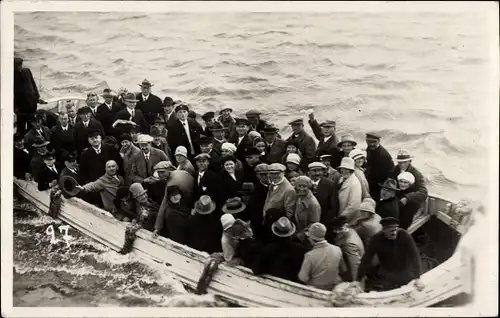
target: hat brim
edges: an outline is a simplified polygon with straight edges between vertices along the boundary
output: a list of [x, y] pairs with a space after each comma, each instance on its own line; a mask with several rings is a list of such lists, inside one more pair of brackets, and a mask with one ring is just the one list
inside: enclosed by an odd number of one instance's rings
[[245, 210], [246, 209], [246, 205], [243, 201], [241, 204], [242, 204], [240, 208], [233, 210], [228, 209], [226, 204], [223, 205], [222, 210], [225, 213], [232, 214], [236, 214], [241, 212]]
[[33, 144], [32, 147], [35, 148], [39, 148], [44, 147], [50, 144], [50, 142], [48, 141], [46, 141], [41, 144]]
[[137, 102], [140, 100], [136, 99], [125, 99], [122, 101], [127, 102]]
[[210, 203], [210, 208], [206, 211], [199, 210], [199, 202], [196, 202], [194, 208], [195, 212], [202, 215], [206, 215], [210, 214], [215, 210], [216, 206], [212, 199], [212, 201]]
[[338, 143], [337, 146], [338, 147], [340, 148], [341, 147], [343, 143], [350, 143], [354, 146], [358, 145], [357, 144], [357, 142], [355, 141], [342, 141]]
[[396, 157], [396, 162], [407, 162], [412, 160], [414, 158], [412, 157], [408, 158], [402, 159], [397, 159]]
[[73, 197], [77, 195], [80, 191], [75, 187], [79, 184], [78, 183], [73, 177], [66, 175], [61, 177], [60, 183], [61, 187], [61, 190], [66, 197]]
[[276, 229], [276, 225], [274, 223], [271, 227], [271, 231], [272, 229], [273, 234], [279, 237], [289, 237], [293, 235], [296, 231], [296, 227], [294, 223], [291, 223], [292, 226], [290, 230], [286, 233], [277, 233], [275, 227]]
[[400, 189], [396, 187], [392, 187], [384, 185], [384, 184], [379, 183], [378, 185], [382, 188], [395, 191], [399, 191]]
[[354, 169], [356, 168], [346, 167], [348, 166], [344, 166], [340, 165], [342, 166], [337, 167], [338, 169], [342, 168], [351, 170], [352, 171], [356, 170]]
[[369, 212], [367, 213], [375, 214], [375, 210], [371, 210], [361, 209], [360, 207], [360, 211]]
[[306, 236], [316, 241], [318, 241], [325, 240], [325, 236], [321, 237], [316, 236], [311, 234], [307, 229], [305, 232], [305, 234]]
[[228, 110], [231, 112], [233, 112], [233, 109], [231, 108], [224, 108], [220, 110], [219, 113], [220, 114], [222, 114], [223, 111]]
[[144, 84], [140, 83], [142, 84], [137, 84], [141, 87], [145, 87], [149, 88], [154, 86], [154, 84]]

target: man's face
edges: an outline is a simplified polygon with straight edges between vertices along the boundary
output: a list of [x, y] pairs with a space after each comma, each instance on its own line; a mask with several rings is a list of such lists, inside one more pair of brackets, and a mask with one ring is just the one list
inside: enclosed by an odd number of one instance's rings
[[213, 144], [211, 143], [204, 143], [200, 144], [200, 149], [202, 153], [208, 153], [206, 154], [210, 153], [213, 147]]
[[173, 108], [173, 105], [166, 105], [168, 106], [164, 106], [164, 113], [166, 114], [170, 114], [173, 110], [174, 106]]
[[321, 164], [322, 162], [325, 166], [330, 167], [331, 165], [331, 164], [330, 160], [326, 159], [322, 160], [321, 159]]
[[268, 132], [264, 133], [264, 137], [265, 139], [268, 143], [272, 143], [276, 140], [277, 134], [275, 133], [266, 133]]
[[253, 115], [249, 115], [248, 117], [247, 115], [247, 120], [253, 125], [257, 125], [259, 122], [259, 116]]
[[395, 196], [395, 191], [389, 189], [383, 188], [381, 190], [380, 197], [382, 200], [386, 200], [391, 198]]
[[313, 181], [317, 181], [318, 180], [323, 176], [325, 172], [323, 168], [313, 168], [311, 169], [310, 170], [310, 177]]
[[141, 86], [141, 91], [144, 96], [148, 96], [149, 95], [151, 91], [151, 87], [147, 86]]
[[237, 125], [236, 127], [236, 131], [239, 137], [241, 137], [245, 135], [248, 131], [248, 126], [246, 125]]
[[394, 225], [390, 225], [392, 226], [387, 226], [383, 227], [382, 231], [383, 231], [385, 237], [390, 240], [394, 240], [397, 238], [398, 226]]
[[132, 110], [135, 109], [137, 103], [132, 101], [127, 101], [129, 100], [125, 101], [125, 105], [126, 105], [128, 109]]
[[222, 130], [215, 130], [217, 131], [213, 131], [213, 136], [218, 139], [221, 140], [224, 138], [224, 131]]
[[303, 124], [292, 124], [291, 127], [294, 134], [298, 134], [298, 133], [302, 132], [303, 128]]
[[31, 123], [32, 127], [36, 130], [39, 130], [41, 128], [42, 122], [41, 120], [33, 120]]
[[88, 106], [94, 108], [96, 105], [97, 107], [98, 101], [98, 97], [94, 95], [92, 95], [88, 97], [87, 102]]
[[68, 117], [73, 118], [74, 118], [78, 115], [76, 113], [76, 108], [73, 106], [71, 107], [66, 108], [67, 110]]
[[342, 143], [341, 147], [343, 151], [345, 154], [349, 154], [354, 148], [353, 144], [349, 142], [345, 142], [343, 143]]
[[324, 126], [322, 127], [322, 131], [324, 135], [324, 136], [328, 137], [331, 136], [335, 133], [336, 127], [334, 126], [329, 127], [331, 126], [326, 127]]
[[88, 137], [88, 141], [90, 145], [94, 148], [98, 148], [101, 143], [101, 137], [100, 135], [96, 135], [98, 136]]
[[270, 183], [276, 183], [280, 181], [283, 177], [283, 173], [281, 172], [272, 171], [274, 172], [268, 172], [268, 176]]
[[132, 144], [129, 140], [122, 140], [121, 142], [121, 146], [122, 146], [124, 150], [126, 150], [130, 148]]
[[209, 160], [207, 159], [200, 159], [196, 161], [196, 164], [199, 170], [200, 171], [202, 172], [207, 170], [209, 165]]
[[367, 148], [370, 149], [375, 149], [379, 146], [380, 140], [375, 138], [370, 137], [366, 137], [365, 142], [366, 140]]
[[257, 178], [264, 184], [269, 184], [269, 178], [267, 172], [263, 171], [264, 172], [260, 172], [256, 173]]
[[63, 113], [59, 115], [59, 120], [61, 124], [61, 126], [65, 127], [66, 126], [68, 125], [69, 119], [68, 115], [67, 113]]
[[159, 169], [161, 170], [157, 170], [158, 178], [162, 181], [167, 181], [170, 175], [170, 171], [169, 171], [166, 169]]
[[111, 104], [113, 100], [113, 96], [109, 95], [106, 95], [102, 98], [104, 98], [105, 103], [110, 104]]
[[245, 159], [248, 165], [252, 167], [253, 166], [257, 164], [260, 160], [258, 155], [249, 155], [245, 157]]
[[184, 121], [187, 119], [188, 115], [188, 111], [183, 109], [182, 109], [178, 111], [177, 111], [176, 115], [179, 120]]
[[230, 112], [231, 114], [230, 110], [223, 110], [221, 113], [221, 114], [223, 118], [227, 118], [230, 117]]
[[157, 145], [160, 145], [162, 137], [160, 136], [154, 136], [153, 139], [153, 143]]
[[398, 162], [398, 166], [400, 167], [401, 171], [406, 171], [410, 165], [411, 163], [411, 161], [406, 161], [404, 162]]
[[108, 161], [106, 164], [105, 169], [106, 173], [111, 176], [112, 176], [116, 175], [118, 168], [117, 163], [113, 161]]
[[76, 160], [74, 158], [73, 160], [67, 161], [65, 161], [65, 166], [69, 169], [76, 169], [76, 168], [78, 165]]
[[79, 115], [81, 120], [84, 122], [88, 122], [89, 121], [91, 117], [91, 113], [83, 113]]
[[43, 160], [46, 165], [50, 167], [54, 166], [55, 162], [55, 157], [51, 156], [49, 157], [45, 157]]
[[144, 153], [149, 153], [151, 148], [151, 144], [149, 143], [141, 143], [140, 142], [139, 147]]

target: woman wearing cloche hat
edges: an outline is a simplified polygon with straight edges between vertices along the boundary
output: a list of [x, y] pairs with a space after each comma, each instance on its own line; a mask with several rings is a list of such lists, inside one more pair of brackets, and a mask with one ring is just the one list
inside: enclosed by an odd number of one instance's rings
[[399, 211], [400, 227], [404, 229], [408, 229], [412, 222], [415, 215], [423, 204], [424, 204], [427, 197], [427, 192], [425, 185], [422, 187], [415, 186], [416, 178], [412, 173], [406, 171], [399, 174], [397, 178], [398, 180], [399, 190], [396, 195], [399, 200]]
[[355, 165], [353, 159], [345, 156], [341, 161], [341, 165], [337, 168], [341, 175], [342, 181], [339, 191], [339, 214], [347, 217], [349, 225], [352, 225], [358, 217], [359, 209], [362, 199], [362, 190], [360, 182], [354, 174]]

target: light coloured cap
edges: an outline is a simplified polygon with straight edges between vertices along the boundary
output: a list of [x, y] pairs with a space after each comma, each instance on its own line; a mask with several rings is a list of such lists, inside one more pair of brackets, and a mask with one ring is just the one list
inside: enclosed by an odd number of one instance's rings
[[261, 163], [257, 165], [256, 165], [255, 169], [254, 169], [256, 173], [263, 172], [267, 172], [268, 170], [269, 165], [265, 163]]
[[195, 161], [205, 159], [210, 160], [211, 158], [211, 156], [209, 154], [205, 153], [201, 153], [199, 154], [192, 159]]
[[223, 230], [227, 230], [228, 229], [234, 224], [235, 220], [234, 216], [231, 214], [226, 213], [221, 216], [221, 218], [220, 218]]
[[278, 163], [271, 163], [273, 164], [269, 165], [267, 171], [270, 172], [284, 172], [286, 171], [286, 167], [282, 164]]
[[326, 231], [327, 231], [326, 226], [321, 223], [317, 222], [310, 225], [306, 232], [306, 235], [310, 238], [315, 241], [321, 241], [325, 239]]
[[153, 142], [153, 137], [149, 136], [151, 135], [140, 134], [137, 139], [137, 144], [145, 143], [149, 143]]
[[165, 170], [169, 170], [174, 169], [174, 168], [171, 162], [169, 161], [161, 161], [157, 163], [153, 168], [154, 171]]
[[338, 144], [339, 149], [341, 147], [343, 143], [350, 143], [354, 146], [358, 145], [353, 136], [354, 135], [348, 134], [347, 134], [342, 136], [341, 135], [341, 140]]
[[294, 181], [294, 185], [302, 184], [307, 186], [308, 188], [312, 188], [312, 181], [308, 176], [304, 176], [302, 175], [297, 177], [296, 177]]
[[411, 161], [413, 158], [407, 150], [401, 149], [403, 150], [399, 150], [397, 155], [396, 160], [398, 162], [402, 162]]
[[293, 163], [297, 165], [300, 165], [301, 159], [299, 155], [295, 153], [289, 153], [286, 159], [286, 163]]
[[353, 159], [354, 160], [356, 160], [360, 158], [366, 158], [366, 152], [360, 149], [354, 149], [349, 153], [349, 157]]
[[235, 153], [237, 149], [237, 148], [234, 144], [226, 142], [224, 143], [222, 143], [221, 148], [222, 151], [226, 150], [227, 151], [231, 151], [229, 152]]
[[355, 164], [353, 159], [348, 157], [343, 157], [345, 158], [342, 158], [340, 166], [337, 168], [344, 168], [352, 170], [355, 170]]
[[143, 187], [141, 183], [133, 183], [129, 188], [129, 190], [134, 198], [136, 198], [141, 195], [145, 193], [147, 193], [146, 192]]
[[187, 158], [187, 151], [186, 147], [182, 146], [178, 146], [175, 151], [175, 155], [181, 155]]
[[375, 213], [376, 202], [373, 199], [369, 198], [365, 198], [361, 203], [360, 207], [360, 211], [364, 211], [372, 213]]
[[261, 137], [261, 134], [258, 132], [254, 130], [253, 130], [249, 132], [248, 133], [248, 134], [252, 139], [257, 137]]
[[324, 163], [318, 162], [313, 162], [308, 165], [309, 170], [310, 169], [317, 168], [327, 169], [326, 165], [322, 164]]
[[409, 182], [409, 183], [413, 185], [415, 182], [415, 178], [413, 174], [409, 172], [406, 171], [401, 173], [397, 176], [398, 181], [401, 180], [405, 180]]

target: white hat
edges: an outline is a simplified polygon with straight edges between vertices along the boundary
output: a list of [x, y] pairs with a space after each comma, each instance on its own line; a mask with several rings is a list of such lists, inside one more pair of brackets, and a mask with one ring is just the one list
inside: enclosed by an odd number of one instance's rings
[[248, 135], [252, 138], [261, 137], [261, 134], [258, 132], [253, 130], [249, 132], [248, 131]]
[[231, 214], [226, 213], [222, 215], [220, 219], [221, 221], [222, 227], [224, 231], [228, 229], [234, 224], [235, 220], [234, 216]]
[[221, 147], [221, 151], [226, 150], [231, 152], [234, 153], [236, 152], [237, 148], [234, 144], [226, 142], [224, 143], [222, 143]]
[[349, 153], [349, 157], [353, 159], [354, 160], [361, 158], [366, 158], [367, 155], [366, 152], [360, 149], [354, 149]]
[[405, 180], [409, 182], [410, 184], [414, 184], [415, 183], [415, 179], [414, 175], [409, 172], [406, 171], [401, 173], [397, 176], [398, 181], [401, 180]]
[[355, 164], [353, 159], [348, 157], [343, 157], [345, 158], [342, 158], [340, 166], [337, 168], [344, 168], [352, 170], [355, 170]]
[[141, 134], [138, 136], [137, 143], [137, 144], [144, 143], [149, 143], [153, 142], [153, 137], [150, 136], [145, 134]]
[[309, 164], [308, 167], [310, 169], [316, 168], [320, 168], [327, 169], [326, 165], [322, 164], [324, 163], [318, 162], [313, 162]]
[[185, 157], [186, 159], [187, 157], [187, 151], [186, 147], [182, 146], [178, 146], [175, 151], [175, 155], [181, 155]]
[[398, 162], [402, 162], [411, 161], [413, 158], [407, 150], [401, 149], [403, 150], [399, 150], [397, 155], [396, 160]]
[[299, 155], [295, 153], [289, 153], [286, 159], [286, 163], [293, 163], [297, 165], [301, 165], [300, 164], [301, 159]]

